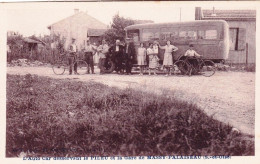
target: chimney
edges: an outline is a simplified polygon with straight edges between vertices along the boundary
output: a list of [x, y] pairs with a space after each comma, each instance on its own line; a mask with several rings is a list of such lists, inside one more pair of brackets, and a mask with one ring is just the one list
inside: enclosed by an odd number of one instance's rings
[[201, 7], [195, 7], [195, 20], [201, 20], [202, 18], [202, 14]]
[[79, 13], [79, 9], [74, 9], [74, 14], [78, 14]]
[[215, 7], [213, 7], [213, 10], [211, 16], [216, 16], [215, 9]]

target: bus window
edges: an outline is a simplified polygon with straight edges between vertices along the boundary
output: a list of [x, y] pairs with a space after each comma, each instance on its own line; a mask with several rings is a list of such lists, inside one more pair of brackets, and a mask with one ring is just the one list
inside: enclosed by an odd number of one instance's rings
[[142, 38], [143, 41], [148, 41], [154, 39], [156, 40], [159, 39], [160, 34], [161, 33], [155, 30], [157, 29], [143, 29]]
[[188, 39], [193, 39], [193, 40], [197, 39], [197, 32], [195, 31], [188, 31], [187, 38]]
[[205, 31], [198, 31], [198, 39], [205, 39]]
[[164, 27], [166, 28], [161, 28], [162, 40], [170, 40], [168, 39], [173, 40], [174, 40], [178, 38], [178, 30], [175, 28], [168, 28]]
[[160, 33], [158, 32], [157, 31], [154, 35], [155, 40], [156, 39], [159, 39], [160, 37]]
[[205, 35], [205, 39], [217, 39], [217, 30], [206, 30]]
[[144, 42], [145, 41], [149, 41], [149, 40], [154, 38], [154, 33], [152, 32], [143, 32], [142, 37]]
[[193, 40], [197, 39], [197, 32], [195, 31], [180, 31], [179, 36], [179, 38], [188, 39], [192, 39]]
[[187, 32], [185, 31], [180, 31], [179, 36], [179, 38], [186, 38], [187, 36]]
[[133, 39], [134, 42], [138, 42], [139, 40], [139, 30], [131, 30], [127, 31], [127, 37]]

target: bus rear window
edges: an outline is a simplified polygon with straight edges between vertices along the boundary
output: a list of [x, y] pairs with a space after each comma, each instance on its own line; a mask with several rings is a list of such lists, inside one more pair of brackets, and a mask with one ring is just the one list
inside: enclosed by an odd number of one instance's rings
[[133, 39], [134, 43], [135, 42], [139, 41], [139, 30], [131, 30], [127, 31], [127, 37]]

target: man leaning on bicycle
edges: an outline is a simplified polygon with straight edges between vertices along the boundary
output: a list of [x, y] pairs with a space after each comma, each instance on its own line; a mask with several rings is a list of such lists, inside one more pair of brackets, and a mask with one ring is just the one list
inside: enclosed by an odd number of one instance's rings
[[194, 47], [192, 43], [191, 45], [190, 43], [189, 48], [185, 53], [184, 56], [188, 58], [188, 62], [193, 65], [193, 67], [197, 68], [199, 63], [197, 59], [198, 58], [199, 58], [202, 56], [196, 52], [193, 48]]

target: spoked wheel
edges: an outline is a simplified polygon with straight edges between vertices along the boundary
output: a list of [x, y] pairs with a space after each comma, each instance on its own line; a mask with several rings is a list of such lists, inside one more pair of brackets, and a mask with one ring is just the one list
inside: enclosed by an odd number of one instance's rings
[[202, 62], [199, 67], [200, 72], [199, 73], [204, 76], [206, 77], [210, 77], [210, 76], [214, 75], [214, 74], [216, 70], [215, 63], [209, 60], [206, 60]]
[[114, 71], [115, 67], [115, 63], [110, 59], [106, 59], [104, 66], [104, 68], [103, 72], [106, 73], [112, 73]]
[[62, 61], [58, 61], [56, 62], [52, 65], [52, 69], [53, 71], [56, 75], [60, 75], [64, 74], [66, 66], [66, 64]]
[[87, 74], [87, 71], [88, 65], [85, 61], [81, 60], [77, 60], [74, 64], [74, 68], [77, 67], [77, 73], [81, 75]]
[[182, 60], [177, 60], [179, 61], [176, 61], [173, 65], [174, 74], [177, 75], [187, 75], [189, 72], [190, 68], [189, 64]]

